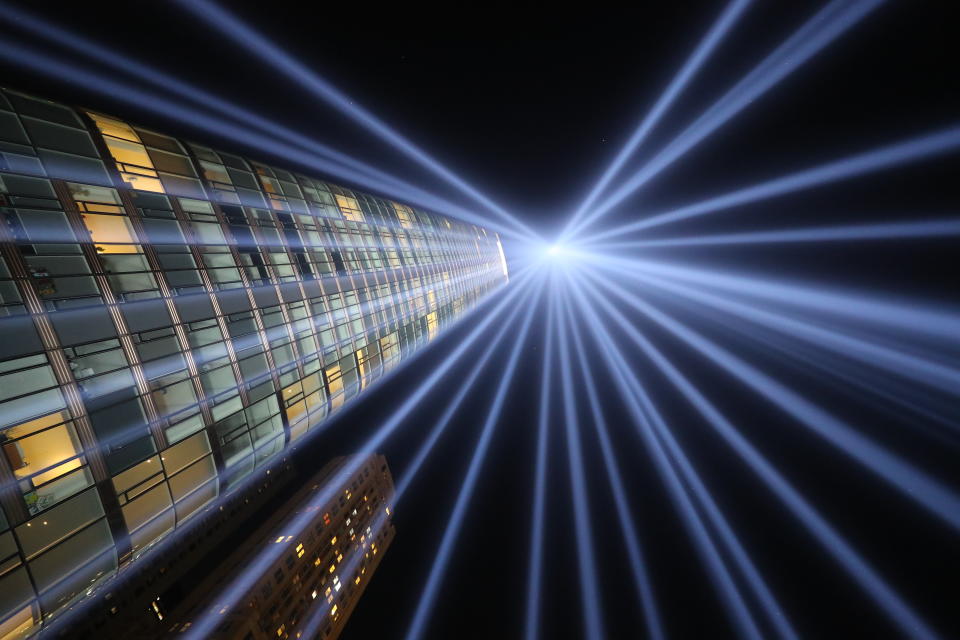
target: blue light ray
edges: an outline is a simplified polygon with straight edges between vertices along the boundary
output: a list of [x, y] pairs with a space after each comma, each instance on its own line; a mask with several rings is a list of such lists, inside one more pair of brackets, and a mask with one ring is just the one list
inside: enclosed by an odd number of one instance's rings
[[554, 304], [547, 304], [545, 328], [537, 429], [536, 454], [534, 466], [533, 505], [531, 516], [530, 547], [530, 562], [528, 567], [526, 601], [524, 624], [524, 640], [540, 640], [541, 595], [542, 589], [544, 530], [546, 499], [546, 478], [548, 469], [549, 425], [552, 402], [553, 346], [555, 331]]
[[474, 384], [487, 365], [492, 355], [502, 343], [504, 335], [511, 328], [522, 306], [518, 305], [511, 310], [506, 318], [502, 321], [502, 325], [493, 337], [460, 386], [458, 391], [448, 404], [445, 410], [432, 429], [426, 440], [422, 443], [414, 457], [396, 483], [395, 494], [395, 502], [399, 503], [409, 486], [413, 481], [436, 442], [445, 431], [453, 417], [460, 408], [464, 398], [470, 391], [474, 391]]
[[568, 472], [573, 503], [574, 525], [580, 581], [580, 588], [583, 610], [584, 637], [590, 640], [599, 640], [605, 636], [598, 584], [594, 541], [588, 504], [589, 498], [583, 463], [578, 415], [573, 384], [572, 368], [569, 351], [569, 329], [564, 314], [559, 313], [560, 305], [567, 306], [569, 296], [562, 296], [554, 292], [552, 296], [555, 309], [554, 313], [559, 317], [558, 336], [565, 430], [568, 458]]
[[473, 493], [504, 404], [505, 399], [510, 389], [522, 349], [525, 344], [534, 313], [542, 294], [542, 289], [538, 289], [535, 300], [526, 310], [522, 326], [512, 348], [504, 373], [498, 386], [455, 503], [422, 592], [415, 612], [405, 635], [405, 640], [417, 640], [423, 637], [429, 624], [429, 618], [436, 603], [437, 595]]
[[[432, 450], [436, 442], [448, 426], [453, 416], [459, 409], [466, 394], [471, 390], [476, 380], [486, 367], [493, 353], [501, 346], [504, 336], [521, 310], [521, 306], [515, 306], [503, 321], [501, 327], [489, 342], [487, 347], [472, 368], [470, 374], [460, 385], [458, 392], [448, 405], [443, 414], [420, 447], [396, 485], [393, 497], [394, 513], [401, 503], [426, 458]], [[321, 624], [325, 621], [331, 610], [327, 603], [319, 602], [314, 605], [315, 609], [299, 631], [303, 637], [312, 638]], [[358, 552], [351, 556], [348, 564], [339, 571], [341, 575], [353, 575], [362, 557]], [[381, 513], [372, 528], [377, 532], [386, 522], [386, 515]]]
[[590, 244], [604, 239], [720, 212], [735, 207], [852, 178], [877, 171], [886, 170], [953, 152], [960, 148], [960, 127], [953, 126], [927, 134], [836, 160], [703, 200], [692, 204], [649, 216], [637, 221], [602, 231], [582, 239], [581, 244]]
[[[760, 602], [768, 620], [772, 623], [779, 637], [789, 640], [798, 640], [799, 636], [783, 612], [782, 608], [768, 587], [701, 479], [673, 435], [654, 402], [645, 391], [644, 387], [632, 372], [632, 368], [614, 345], [602, 321], [598, 318], [581, 293], [579, 284], [573, 284], [572, 288], [578, 295], [579, 300], [594, 325], [601, 329], [595, 333], [595, 338], [606, 343], [606, 352], [614, 356], [616, 365], [626, 374], [627, 381], [635, 397], [639, 398], [643, 407], [652, 420], [655, 435], [660, 443], [666, 446], [667, 454], [681, 474], [695, 497], [756, 598]], [[594, 299], [609, 312], [609, 302], [594, 295]], [[631, 337], [633, 328], [627, 325]]]
[[594, 209], [592, 213], [570, 232], [577, 233], [606, 213], [685, 154], [844, 33], [886, 0], [865, 0], [858, 2], [834, 0], [810, 19], [670, 143], [610, 196]]
[[[336, 243], [328, 239], [315, 243], [303, 238], [312, 234], [325, 235], [326, 231], [315, 231], [303, 229], [284, 229], [285, 233], [297, 233], [297, 238], [287, 235], [283, 238], [258, 237], [252, 240], [238, 237], [231, 229], [229, 237], [225, 233], [222, 241], [213, 242], [208, 238], [196, 237], [179, 229], [166, 228], [157, 230], [152, 228], [138, 235], [144, 235], [144, 242], [138, 244], [211, 247], [235, 247], [244, 252], [251, 249], [258, 253], [262, 250], [303, 250], [318, 249], [342, 251], [348, 249], [378, 249], [398, 251], [409, 248], [408, 244], [398, 245], [389, 240], [385, 243], [372, 240], [352, 245], [345, 233], [336, 228], [331, 230], [337, 237]], [[15, 236], [15, 242], [27, 244], [77, 244], [91, 241], [67, 227], [51, 227], [42, 228], [42, 234], [37, 232], [36, 228], [30, 230], [30, 234], [17, 232]], [[465, 241], [472, 243], [478, 238], [474, 234], [449, 232], [449, 239]], [[386, 225], [376, 221], [375, 227], [388, 227], [395, 233], [406, 233], [401, 225]], [[344, 219], [313, 216], [321, 223], [344, 222]], [[430, 263], [437, 266], [456, 266], [456, 262]], [[75, 181], [76, 178], [57, 176], [68, 181]], [[244, 231], [255, 230], [256, 226], [244, 227]], [[31, 175], [45, 177], [40, 170]], [[400, 235], [399, 241], [407, 244], [407, 239]], [[401, 267], [384, 268], [384, 270], [400, 270]], [[107, 246], [119, 243], [94, 243]], [[273, 263], [265, 262], [266, 267], [274, 266]]]
[[[515, 285], [494, 307], [488, 316], [482, 319], [463, 340], [404, 402], [395, 413], [366, 440], [357, 453], [363, 454], [372, 453], [401, 425], [410, 413], [416, 409], [423, 399], [447, 373], [480, 336], [484, 334], [503, 310], [531, 284], [533, 280], [527, 280], [524, 287]], [[249, 561], [250, 569], [225, 586], [218, 604], [231, 608], [236, 605], [264, 571], [275, 562], [281, 551], [271, 545]], [[189, 638], [204, 638], [218, 622], [219, 615], [216, 610], [210, 609], [201, 616], [189, 630]], [[362, 456], [357, 456], [354, 464], [346, 466], [331, 483], [331, 486], [341, 486], [359, 467]], [[309, 514], [304, 514], [304, 522], [296, 521], [291, 528], [302, 529], [306, 525]], [[330, 496], [321, 495], [318, 500], [325, 503]]]
[[844, 569], [847, 573], [909, 637], [932, 639], [938, 637], [926, 624], [823, 517], [739, 432], [729, 420], [640, 332], [636, 331], [620, 313], [614, 309], [611, 316], [615, 319], [656, 367], [684, 396], [709, 424], [763, 482], [764, 486], [777, 496], [788, 510]]
[[[860, 392], [864, 401], [881, 410], [890, 410], [890, 405], [946, 427], [960, 434], [960, 413], [952, 398], [945, 398], [936, 391], [914, 384], [912, 388], [903, 387], [903, 376], [894, 376], [873, 366], [868, 367], [842, 350], [831, 351], [764, 325], [748, 323], [726, 310], [719, 316], [712, 307], [687, 299], [675, 291], [659, 291], [654, 287], [644, 289], [644, 294], [660, 295], [674, 306], [723, 328], [780, 357], [781, 361], [794, 368], [834, 378]], [[932, 427], [923, 422], [910, 421], [910, 427], [923, 431], [944, 444], [957, 445], [956, 435]], [[649, 285], [645, 276], [616, 269], [617, 273]], [[897, 345], [898, 349], [919, 353], [918, 349], [911, 345]], [[945, 395], [956, 395], [955, 389]], [[928, 362], [931, 355], [924, 355]]]
[[[393, 196], [417, 205], [448, 211], [462, 220], [483, 226], [509, 236], [528, 239], [526, 232], [519, 232], [488, 217], [478, 215], [467, 209], [441, 201], [419, 190], [411, 192], [394, 185], [385, 185], [334, 162], [326, 161], [317, 155], [278, 142], [271, 137], [262, 135], [176, 102], [157, 94], [139, 90], [113, 79], [104, 77], [22, 45], [0, 40], [0, 55], [38, 73], [87, 90], [91, 89], [165, 118], [175, 119], [189, 126], [203, 129], [246, 146], [251, 146], [278, 157], [282, 157], [325, 174], [336, 176], [379, 193], [389, 193]], [[80, 182], [91, 182], [86, 177]]]
[[176, 0], [181, 7], [202, 20], [208, 25], [291, 79], [322, 101], [332, 106], [370, 132], [378, 136], [396, 149], [482, 205], [508, 223], [517, 231], [531, 238], [538, 237], [529, 227], [505, 210], [370, 112], [359, 106], [350, 98], [318, 74], [282, 50], [277, 45], [230, 13], [209, 0]]
[[805, 322], [754, 304], [743, 304], [729, 297], [722, 297], [668, 280], [624, 269], [616, 268], [617, 272], [641, 282], [700, 303], [772, 329], [782, 334], [859, 361], [865, 365], [935, 388], [952, 395], [960, 395], [960, 370], [912, 354], [904, 350], [891, 348], [867, 339], [843, 331], [827, 329], [810, 322]]
[[[671, 300], [699, 318], [714, 320], [728, 331], [743, 337], [782, 359], [784, 363], [795, 369], [837, 380], [848, 386], [852, 395], [855, 391], [861, 400], [881, 411], [893, 409], [899, 414], [905, 412], [910, 415], [903, 416], [910, 428], [920, 431], [945, 445], [960, 446], [960, 409], [954, 399], [944, 399], [920, 389], [904, 389], [901, 380], [880, 372], [868, 369], [846, 359], [843, 354], [831, 354], [819, 349], [798, 343], [773, 334], [772, 330], [753, 325], [745, 326], [743, 322], [719, 318], [705, 307], [673, 298]], [[927, 420], [940, 426], [928, 425]], [[913, 417], [924, 419], [918, 423]], [[938, 427], [947, 426], [949, 431]]]
[[[690, 536], [730, 620], [741, 636], [751, 638], [762, 637], [751, 612], [681, 480], [677, 475], [673, 462], [664, 450], [648, 415], [649, 407], [641, 407], [637, 400], [642, 397], [639, 386], [630, 369], [623, 361], [605, 328], [601, 324], [591, 323], [591, 333], [605, 355], [605, 361], [612, 375], [621, 397], [678, 513]], [[580, 309], [587, 309], [587, 305], [581, 302]]]
[[833, 288], [795, 281], [762, 278], [746, 274], [715, 269], [695, 268], [671, 262], [621, 258], [609, 255], [581, 253], [578, 257], [581, 263], [595, 265], [602, 268], [620, 268], [663, 276], [676, 280], [691, 282], [752, 298], [775, 302], [789, 308], [817, 312], [819, 317], [836, 317], [852, 320], [861, 328], [870, 326], [902, 332], [914, 339], [925, 337], [937, 340], [941, 348], [957, 348], [959, 339], [956, 330], [960, 309], [953, 307], [936, 307], [920, 300], [896, 298], [881, 298], [858, 290]]
[[[495, 320], [500, 317], [514, 300], [523, 296], [526, 288], [532, 285], [532, 275], [528, 274], [522, 278], [515, 278], [504, 297], [497, 299], [489, 298], [471, 312], [458, 319], [456, 324], [484, 315], [457, 346], [404, 402], [398, 409], [361, 447], [361, 454], [374, 452], [404, 421], [418, 406], [423, 399], [464, 354], [488, 329]], [[277, 551], [271, 547], [251, 559], [251, 571], [240, 576], [224, 589], [223, 602], [233, 606], [256, 578], [257, 570], [269, 565], [275, 558], [264, 555]], [[54, 633], [79, 613], [85, 610], [96, 599], [90, 598], [78, 602], [46, 623], [50, 631]], [[177, 539], [190, 534], [201, 518], [190, 518], [170, 534], [153, 545], [152, 552], [160, 553]], [[203, 638], [212, 627], [217, 625], [219, 616], [216, 611], [206, 611], [191, 628], [189, 637]], [[256, 473], [249, 475], [227, 493], [219, 496], [206, 507], [215, 508], [224, 502], [227, 496], [252, 484], [260, 475]], [[407, 369], [429, 350], [425, 348], [417, 351], [377, 382], [379, 383]], [[331, 482], [338, 486], [359, 469], [359, 464], [345, 467]], [[110, 585], [116, 587], [123, 584], [133, 572], [121, 571], [110, 579]], [[347, 414], [347, 410], [335, 414], [335, 420]], [[318, 431], [308, 431], [304, 437], [308, 438]]]
[[290, 129], [216, 96], [209, 92], [167, 74], [82, 36], [4, 2], [0, 2], [0, 18], [8, 20], [18, 28], [25, 29], [58, 45], [67, 47], [80, 54], [128, 74], [134, 78], [145, 81], [267, 133], [283, 139], [290, 143], [366, 174], [377, 184], [393, 185], [405, 191], [417, 188], [331, 147], [301, 135]]
[[581, 204], [577, 208], [560, 235], [560, 240], [567, 239], [569, 230], [576, 227], [580, 219], [622, 168], [624, 164], [646, 138], [695, 75], [701, 68], [714, 50], [725, 37], [752, 0], [731, 0], [723, 12], [718, 18], [677, 74], [597, 181]]
[[618, 285], [613, 285], [585, 270], [589, 279], [691, 346], [706, 358], [752, 389], [795, 420], [904, 494], [908, 498], [955, 528], [960, 529], [960, 496], [922, 470], [857, 431], [851, 426], [723, 348], [690, 329], [672, 317], [656, 309]]
[[[109, 451], [113, 447], [120, 447], [149, 434], [148, 427], [139, 421], [117, 429], [108, 436], [99, 437], [96, 445], [78, 449], [74, 459], [103, 450]], [[267, 367], [257, 380], [225, 386], [217, 390], [220, 395], [238, 391], [245, 385], [255, 386], [275, 373], [284, 373], [297, 364], [302, 364], [318, 356], [316, 352], [302, 355], [281, 366]], [[185, 370], [178, 359], [158, 360], [140, 364], [151, 381], [164, 374]], [[265, 346], [258, 332], [230, 339], [238, 351], [253, 347]], [[264, 334], [268, 343], [274, 339], [288, 336], [286, 324], [265, 329]], [[220, 352], [212, 352], [205, 354], [194, 354], [194, 361], [198, 367], [224, 357]], [[155, 422], [174, 419], [190, 410], [190, 406], [178, 408], [156, 417]], [[426, 287], [408, 291], [401, 298], [401, 303], [420, 297], [426, 291]], [[332, 421], [327, 419], [319, 424], [313, 425], [307, 433], [313, 436], [329, 427]], [[95, 393], [98, 397], [130, 385], [121, 379], [116, 388], [102, 387]], [[28, 416], [36, 416], [51, 413], [56, 407], [37, 406]], [[0, 490], [16, 488], [22, 480], [16, 479], [0, 481]], [[409, 309], [398, 317], [401, 322], [415, 315], [417, 311]], [[530, 273], [528, 268], [514, 274], [517, 283], [527, 279], [521, 275]], [[454, 292], [439, 297], [438, 304], [442, 304], [456, 296]], [[390, 322], [386, 321], [368, 329], [374, 331], [388, 326]], [[84, 389], [85, 380], [77, 380], [81, 393], [87, 393]], [[75, 314], [77, 310], [65, 310], [56, 313]], [[339, 414], [332, 412], [324, 414], [323, 418], [332, 417]], [[441, 335], [445, 334], [451, 325], [441, 328]], [[401, 360], [402, 369], [410, 360]], [[63, 464], [62, 460], [53, 465], [51, 469]], [[363, 388], [369, 388], [370, 383], [364, 381]], [[33, 475], [49, 470], [39, 469]], [[361, 305], [374, 305], [373, 300]], [[351, 342], [353, 338], [348, 338], [342, 343]], [[457, 323], [464, 319], [458, 318]]]
[[592, 246], [590, 250], [605, 252], [610, 251], [673, 247], [706, 246], [840, 242], [893, 241], [911, 238], [943, 238], [960, 235], [960, 219], [933, 219], [871, 224], [826, 226], [803, 228], [686, 236], [623, 242], [610, 242]]
[[[578, 361], [582, 364], [581, 379], [586, 390], [594, 426], [601, 448], [607, 479], [613, 494], [622, 536], [627, 550], [631, 568], [638, 595], [646, 629], [651, 640], [665, 640], [666, 636], [663, 629], [659, 609], [650, 579], [645, 568], [646, 562], [642, 548], [640, 534], [633, 523], [627, 496], [607, 429], [606, 421], [603, 416], [590, 362], [586, 355], [579, 324], [573, 316], [573, 306], [567, 306], [567, 312], [571, 316], [570, 324]], [[583, 310], [576, 306], [576, 311], [583, 315]]]

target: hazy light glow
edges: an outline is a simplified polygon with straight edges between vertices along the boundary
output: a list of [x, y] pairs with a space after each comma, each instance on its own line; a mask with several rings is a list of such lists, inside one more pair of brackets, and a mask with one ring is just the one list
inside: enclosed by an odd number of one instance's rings
[[[840, 530], [779, 464], [777, 454], [751, 442], [749, 424], [737, 424], [715, 391], [670, 359], [676, 350], [741, 388], [745, 400], [774, 411], [778, 437], [799, 436], [877, 484], [879, 494], [907, 498], [917, 517], [960, 530], [960, 488], [855, 415], [793, 385], [794, 369], [807, 369], [840, 383], [835, 391], [858, 401], [863, 391], [954, 428], [960, 375], [960, 307], [941, 301], [903, 298], [898, 291], [856, 288], [685, 260], [681, 251], [659, 260], [666, 248], [790, 244], [801, 250], [820, 243], [960, 236], [960, 217], [875, 221], [817, 226], [752, 230], [696, 228], [701, 218], [885, 170], [960, 151], [960, 123], [722, 192], [702, 200], [599, 228], [597, 223], [757, 101], [877, 8], [885, 0], [825, 0], [827, 4], [620, 183], [613, 181], [638, 159], [633, 156], [701, 68], [752, 0], [732, 0], [564, 226], [542, 236], [301, 62], [211, 0], [177, 1], [183, 8], [466, 196], [484, 208], [478, 214], [139, 61], [125, 59], [64, 29], [0, 4], [8, 21], [119, 72], [120, 77], [36, 50], [0, 41], [0, 54], [34, 72], [95, 91], [310, 168], [500, 232], [511, 256], [510, 281], [495, 298], [477, 300], [464, 337], [382, 423], [365, 434], [357, 455], [329, 483], [334, 488], [358, 470], [361, 459], [401, 433], [435, 387], [459, 368], [470, 370], [398, 479], [395, 502], [408, 493], [441, 438], [454, 428], [484, 379], [496, 379], [477, 438], [471, 441], [449, 516], [437, 540], [404, 637], [419, 640], [430, 633], [464, 534], [488, 473], [503, 473], [492, 460], [503, 425], [530, 429], [530, 462], [517, 490], [531, 494], [529, 518], [512, 533], [529, 540], [523, 639], [540, 640], [546, 632], [553, 526], [551, 511], [560, 508], [570, 535], [583, 638], [600, 640], [612, 625], [602, 591], [602, 560], [622, 545], [648, 638], [663, 640], [668, 624], [658, 606], [672, 595], [659, 581], [645, 524], [653, 522], [642, 502], [631, 503], [631, 482], [641, 464], [651, 467], [651, 482], [641, 488], [662, 492], [732, 627], [740, 637], [796, 639], [790, 600], [779, 601], [773, 570], [750, 552], [754, 532], [782, 510], [906, 637], [935, 638], [939, 636]], [[730, 455], [776, 503], [760, 503], [755, 521], [724, 512], [725, 494], [708, 469], [697, 469], [696, 421], [722, 442]], [[223, 621], [219, 611], [241, 608], [260, 576], [284, 554], [281, 546], [270, 545], [247, 558], [247, 568], [219, 587], [215, 605], [200, 611], [184, 638], [205, 638]], [[538, 416], [525, 424], [507, 425], [511, 396], [532, 357], [540, 364]], [[412, 320], [429, 287], [425, 283], [361, 302], [362, 315], [386, 301], [405, 310], [366, 329], [371, 333]], [[596, 490], [608, 489], [622, 541], [607, 545], [607, 530], [597, 518]], [[233, 339], [235, 351], [288, 335], [285, 324]], [[306, 638], [315, 635], [333, 610], [316, 605], [298, 629]], [[49, 228], [35, 243], [78, 243], [74, 229]], [[260, 239], [259, 250], [324, 248], [326, 244]], [[444, 282], [459, 288], [468, 280], [453, 259], [430, 265], [450, 272]], [[642, 237], [634, 234], [676, 223], [689, 225], [681, 237]], [[43, 625], [52, 634], [95, 598], [88, 598]], [[142, 425], [136, 422], [97, 442], [100, 447], [120, 445]], [[154, 244], [203, 244], [173, 231], [169, 237], [150, 231]], [[195, 533], [196, 518], [157, 545], [156, 550]], [[158, 360], [142, 364], [143, 373], [153, 380], [170, 366]], [[46, 313], [54, 321], [83, 317], [83, 308]], [[681, 421], [670, 409], [668, 392], [688, 405]], [[305, 527], [312, 516], [298, 511], [288, 522], [293, 530]], [[347, 413], [346, 409], [307, 434], [313, 438]], [[0, 491], [19, 491], [17, 478], [0, 482]], [[344, 563], [341, 576], [355, 572], [359, 555]], [[379, 240], [347, 249], [381, 250]], [[216, 357], [197, 354], [195, 365], [206, 366]], [[437, 304], [452, 304], [456, 294], [437, 296]], [[110, 583], [115, 590], [130, 574], [120, 573]], [[108, 305], [114, 312], [130, 307], [122, 300]], [[402, 361], [407, 369], [426, 349]], [[327, 501], [334, 489], [326, 487], [317, 499]], [[143, 91], [127, 75], [153, 86]], [[248, 290], [274, 289], [274, 282]]]

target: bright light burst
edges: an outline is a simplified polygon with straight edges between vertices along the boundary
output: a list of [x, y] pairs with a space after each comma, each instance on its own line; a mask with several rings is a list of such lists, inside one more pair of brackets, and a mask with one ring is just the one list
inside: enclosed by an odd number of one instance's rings
[[[870, 14], [882, 0], [831, 1], [617, 187], [608, 188], [751, 3], [732, 0], [619, 153], [576, 207], [554, 241], [545, 241], [530, 228], [288, 54], [209, 0], [179, 4], [355, 120], [483, 206], [494, 218], [456, 206], [298, 134], [18, 11], [11, 13], [25, 29], [114, 67], [118, 65], [176, 97], [158, 97], [111, 78], [21, 47], [0, 43], [0, 53], [38, 72], [99, 89], [129, 103], [187, 121], [199, 121], [217, 133], [367, 185], [475, 219], [505, 234], [512, 263], [510, 288], [494, 305], [488, 300], [481, 320], [400, 409], [368, 438], [363, 451], [373, 451], [400, 429], [414, 409], [476, 344], [487, 344], [398, 484], [397, 502], [459, 410], [474, 381], [486, 374], [498, 380], [449, 516], [404, 635], [407, 640], [426, 637], [449, 567], [457, 546], [467, 511], [484, 474], [497, 472], [487, 459], [524, 350], [533, 339], [543, 348], [538, 417], [531, 470], [516, 485], [532, 499], [523, 638], [542, 638], [545, 524], [550, 472], [563, 475], [577, 557], [570, 570], [577, 572], [584, 638], [603, 638], [606, 616], [598, 567], [597, 529], [590, 521], [590, 484], [607, 488], [647, 636], [659, 640], [667, 636], [657, 584], [646, 559], [650, 554], [625, 482], [633, 468], [649, 465], [678, 518], [732, 628], [742, 637], [799, 638], [794, 612], [780, 600], [775, 573], [750, 552], [757, 532], [739, 529], [688, 445], [697, 427], [742, 467], [774, 507], [757, 518], [786, 515], [903, 637], [936, 638], [938, 634], [900, 590], [778, 463], [778, 458], [752, 441], [749, 425], [738, 424], [712, 388], [699, 387], [699, 370], [686, 370], [659, 341], [662, 336], [700, 366], [754, 394], [756, 402], [782, 421], [770, 426], [794, 431], [911, 505], [918, 521], [935, 520], [955, 532], [960, 529], [960, 494], [938, 468], [928, 468], [870, 428], [800, 392], [758, 361], [773, 361], [790, 371], [813, 372], [855, 402], [880, 403], [907, 417], [911, 437], [953, 441], [960, 418], [960, 315], [956, 308], [881, 291], [843, 290], [818, 283], [684, 263], [682, 257], [660, 260], [636, 255], [640, 248], [876, 241], [960, 235], [960, 219], [905, 219], [900, 222], [638, 238], [638, 231], [721, 213], [728, 209], [955, 152], [960, 146], [960, 128], [950, 127], [751, 185], [603, 230], [595, 223]], [[256, 572], [223, 587], [217, 605], [237, 606]], [[662, 388], [692, 416], [681, 431], [670, 421], [669, 402], [651, 389]], [[195, 109], [199, 102], [265, 133], [252, 135]], [[221, 621], [214, 610], [200, 616], [185, 637], [200, 638]], [[634, 450], [615, 447], [616, 427], [633, 429]], [[562, 466], [547, 453], [552, 441], [562, 442], [566, 464]], [[591, 458], [601, 461], [605, 477], [591, 480], [586, 472]], [[499, 350], [506, 350], [505, 371], [491, 373]], [[250, 561], [252, 567], [270, 565], [269, 549]], [[614, 410], [631, 417], [628, 425], [610, 423]], [[307, 631], [315, 631], [323, 615], [313, 612]], [[599, 377], [611, 382], [610, 389], [598, 389]]]

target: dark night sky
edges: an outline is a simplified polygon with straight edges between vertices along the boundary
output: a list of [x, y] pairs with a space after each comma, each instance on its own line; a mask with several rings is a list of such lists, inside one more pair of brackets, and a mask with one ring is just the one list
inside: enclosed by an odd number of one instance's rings
[[[385, 13], [375, 5], [273, 2], [227, 5], [522, 219], [547, 231], [563, 221], [723, 7], [723, 2], [646, 2], [628, 11], [595, 4], [561, 12], [553, 5], [532, 13], [480, 4], [427, 12], [404, 5]], [[609, 218], [621, 222], [848, 154], [955, 124], [960, 113], [960, 41], [949, 3], [890, 2], [743, 113]], [[952, 533], [792, 425], [782, 415], [651, 327], [644, 327], [673, 360], [711, 395], [939, 630], [957, 626], [955, 574], [960, 565]], [[526, 573], [541, 346], [533, 339], [527, 348], [431, 627], [434, 638], [519, 637]], [[51, 18], [454, 199], [455, 194], [226, 42], [195, 25], [167, 3], [112, 4], [45, 3]], [[887, 623], [737, 463], [661, 379], [646, 378], [699, 469], [804, 638], [893, 638]], [[507, 353], [501, 352], [432, 456], [396, 517], [398, 536], [349, 625], [344, 640], [403, 636]], [[943, 158], [730, 211], [711, 219], [656, 230], [662, 236], [955, 215], [958, 199], [956, 158]], [[841, 285], [869, 286], [895, 295], [958, 301], [955, 239], [905, 243], [685, 250], [671, 259]], [[631, 472], [626, 479], [670, 632], [676, 638], [724, 638], [732, 633], [714, 592], [608, 381], [600, 378], [618, 448]], [[912, 439], [916, 418], [899, 416], [883, 403], [854, 402], [819, 372], [784, 366], [760, 345], [691, 316], [695, 325], [802, 390], [958, 487], [957, 440]], [[813, 2], [757, 2], [640, 152], [641, 160], [660, 147], [808, 17]], [[543, 638], [578, 637], [578, 593], [565, 452], [554, 437], [548, 511]], [[609, 637], [637, 637], [640, 621], [598, 455], [587, 459]], [[351, 408], [315, 446], [320, 453], [348, 451], [418, 384], [464, 332], [461, 326], [417, 362], [421, 364], [378, 388], [375, 399]], [[469, 357], [385, 448], [396, 477], [469, 368]], [[4, 84], [129, 116], [130, 110], [101, 95], [84, 94], [4, 66]], [[202, 138], [187, 126], [141, 114], [140, 122]]]

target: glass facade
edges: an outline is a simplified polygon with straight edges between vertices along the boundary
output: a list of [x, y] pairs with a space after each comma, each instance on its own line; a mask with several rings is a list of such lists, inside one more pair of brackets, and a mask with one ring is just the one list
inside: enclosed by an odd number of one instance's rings
[[19, 637], [95, 585], [307, 433], [508, 278], [499, 237], [482, 228], [107, 117], [4, 89], [0, 93], [0, 409], [0, 638]]

